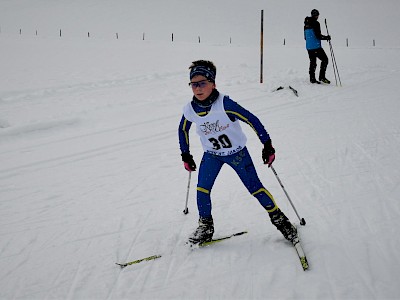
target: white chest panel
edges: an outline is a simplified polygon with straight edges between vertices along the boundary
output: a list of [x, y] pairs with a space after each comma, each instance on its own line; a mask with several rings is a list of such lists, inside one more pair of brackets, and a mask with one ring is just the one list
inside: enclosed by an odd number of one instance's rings
[[198, 116], [192, 107], [191, 103], [188, 103], [184, 108], [184, 115], [186, 119], [196, 124], [196, 131], [200, 138], [204, 151], [215, 155], [224, 156], [231, 155], [241, 150], [245, 147], [247, 139], [242, 130], [239, 121], [232, 122], [229, 118], [225, 111], [223, 103], [224, 95], [220, 94], [217, 100], [212, 105], [210, 112], [205, 116]]

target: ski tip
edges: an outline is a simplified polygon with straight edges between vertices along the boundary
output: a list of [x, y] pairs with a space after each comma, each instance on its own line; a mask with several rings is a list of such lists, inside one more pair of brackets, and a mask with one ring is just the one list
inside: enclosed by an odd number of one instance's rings
[[302, 257], [301, 256], [300, 261], [303, 268], [303, 271], [305, 271], [309, 269], [309, 265], [307, 260], [306, 257]]
[[120, 266], [121, 269], [125, 268], [127, 265], [128, 264], [114, 263], [119, 266]]
[[271, 91], [274, 92], [284, 89], [284, 87], [282, 86], [280, 86], [276, 88]]
[[232, 235], [234, 236], [238, 236], [249, 233], [246, 231], [241, 231], [243, 232], [239, 232]]

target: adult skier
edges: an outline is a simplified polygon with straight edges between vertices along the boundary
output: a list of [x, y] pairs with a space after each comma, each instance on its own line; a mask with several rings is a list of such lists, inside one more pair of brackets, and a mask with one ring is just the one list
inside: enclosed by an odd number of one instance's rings
[[[321, 45], [321, 40], [325, 40], [329, 41], [332, 38], [328, 35], [326, 36], [321, 34], [320, 24], [318, 21], [319, 16], [319, 12], [316, 8], [311, 11], [311, 17], [306, 16], [304, 23], [304, 37], [306, 41], [306, 48], [308, 52], [310, 62], [309, 69], [310, 83], [320, 83], [320, 81], [327, 84], [330, 84], [330, 81], [326, 77], [326, 71], [328, 64], [328, 58], [326, 54]], [[319, 81], [316, 80], [315, 73], [317, 65], [317, 58], [321, 60], [319, 77]]]
[[262, 156], [263, 162], [270, 167], [275, 158], [275, 150], [272, 146], [270, 137], [263, 125], [257, 117], [227, 96], [220, 93], [216, 88], [216, 67], [211, 61], [199, 60], [193, 62], [189, 68], [190, 72], [190, 84], [193, 94], [193, 98], [184, 108], [178, 132], [181, 154], [185, 169], [190, 172], [196, 171], [196, 164], [190, 152], [189, 145], [189, 133], [192, 123], [196, 123], [196, 130], [201, 142], [204, 151], [198, 174], [197, 197], [197, 204], [199, 215], [198, 228], [189, 236], [189, 241], [194, 244], [206, 242], [211, 240], [214, 232], [214, 225], [212, 215], [211, 191], [217, 176], [223, 165], [227, 164], [234, 169], [251, 195], [255, 197], [268, 213], [271, 221], [287, 240], [291, 241], [297, 237], [297, 230], [275, 203], [274, 198], [261, 183], [249, 153], [246, 147], [246, 137], [241, 128], [239, 121], [245, 122], [253, 128], [263, 145]]

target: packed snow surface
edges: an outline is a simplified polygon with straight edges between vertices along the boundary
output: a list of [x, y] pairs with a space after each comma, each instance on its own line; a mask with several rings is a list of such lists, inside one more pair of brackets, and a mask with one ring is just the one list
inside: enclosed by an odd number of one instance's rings
[[[400, 247], [400, 106], [399, 85], [400, 79], [399, 0], [280, 1], [194, 0], [105, 1], [0, 0], [0, 299], [400, 299]], [[223, 167], [212, 192], [216, 238], [246, 229], [247, 234], [201, 249], [192, 250], [185, 244], [189, 235], [197, 226], [196, 192], [197, 172], [193, 173], [189, 196], [189, 214], [183, 214], [189, 176], [181, 162], [177, 130], [183, 107], [192, 97], [188, 82], [188, 66], [196, 59], [210, 59], [217, 65], [217, 88], [258, 116], [270, 134], [276, 151], [275, 168], [300, 215], [308, 224], [298, 227], [311, 268], [304, 273], [293, 248], [270, 223], [267, 213], [247, 191], [230, 167]], [[308, 58], [303, 39], [303, 21], [313, 8], [319, 9], [322, 33], [326, 34], [326, 17], [342, 85], [336, 85], [329, 44], [323, 41], [323, 46], [330, 59], [327, 76], [332, 85], [311, 85], [308, 80]], [[252, 129], [243, 124], [248, 140], [248, 147], [262, 181], [291, 220], [299, 225], [299, 220], [272, 172], [261, 161], [261, 144]], [[264, 9], [264, 81], [260, 83], [260, 11]], [[115, 263], [135, 260], [152, 255], [163, 255], [160, 259], [120, 269]], [[203, 154], [194, 128], [191, 132], [191, 151], [198, 165]], [[288, 85], [298, 90], [299, 97], [294, 96]], [[280, 85], [285, 89], [273, 92]]]

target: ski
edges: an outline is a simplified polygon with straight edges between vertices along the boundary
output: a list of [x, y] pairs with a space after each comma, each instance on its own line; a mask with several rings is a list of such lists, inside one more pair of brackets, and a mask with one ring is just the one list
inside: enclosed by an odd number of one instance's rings
[[330, 85], [331, 83], [329, 80], [325, 81], [326, 80], [323, 80], [319, 81], [311, 82], [311, 85], [317, 84], [318, 85], [324, 86], [325, 85]]
[[328, 85], [331, 83], [330, 81], [326, 79], [322, 79], [320, 82], [321, 84]]
[[241, 231], [243, 232], [238, 232], [230, 235], [215, 239], [210, 240], [212, 241], [204, 242], [197, 245], [200, 247], [204, 247], [223, 241], [229, 239], [233, 237], [242, 235], [247, 233], [247, 231]]
[[[307, 258], [300, 242], [299, 236], [297, 234], [297, 236], [292, 242], [293, 245], [295, 249], [301, 264], [304, 271], [308, 270], [309, 266], [307, 259]], [[295, 226], [294, 223], [293, 225]]]
[[[298, 97], [298, 91], [291, 86], [288, 86], [289, 89], [293, 92], [296, 97]], [[283, 86], [279, 86], [279, 87], [272, 90], [272, 92], [274, 92], [284, 89], [284, 87]]]
[[271, 91], [274, 92], [284, 89], [284, 87], [282, 86], [280, 86], [276, 88]]
[[295, 248], [296, 251], [298, 255], [299, 259], [304, 271], [306, 271], [309, 267], [309, 265], [306, 256], [298, 238], [292, 242], [292, 243]]
[[289, 89], [291, 89], [295, 95], [296, 96], [298, 97], [298, 91], [292, 87], [290, 86], [289, 85]]
[[[233, 234], [219, 238], [211, 240], [212, 241], [205, 242], [198, 244], [193, 244], [189, 242], [186, 242], [192, 246], [190, 247], [197, 246], [200, 248], [206, 247], [219, 242], [229, 239], [233, 237], [242, 235], [247, 233], [247, 231], [243, 231], [241, 232], [233, 233]], [[122, 269], [130, 265], [138, 264], [142, 262], [155, 260], [162, 257], [162, 255], [154, 255], [128, 262], [124, 263], [117, 263], [115, 264], [121, 267], [121, 269]]]
[[116, 263], [116, 265], [118, 265], [122, 268], [124, 268], [130, 265], [136, 264], [140, 263], [144, 261], [149, 261], [157, 259], [163, 257], [160, 255], [154, 255], [140, 259], [125, 263]]

